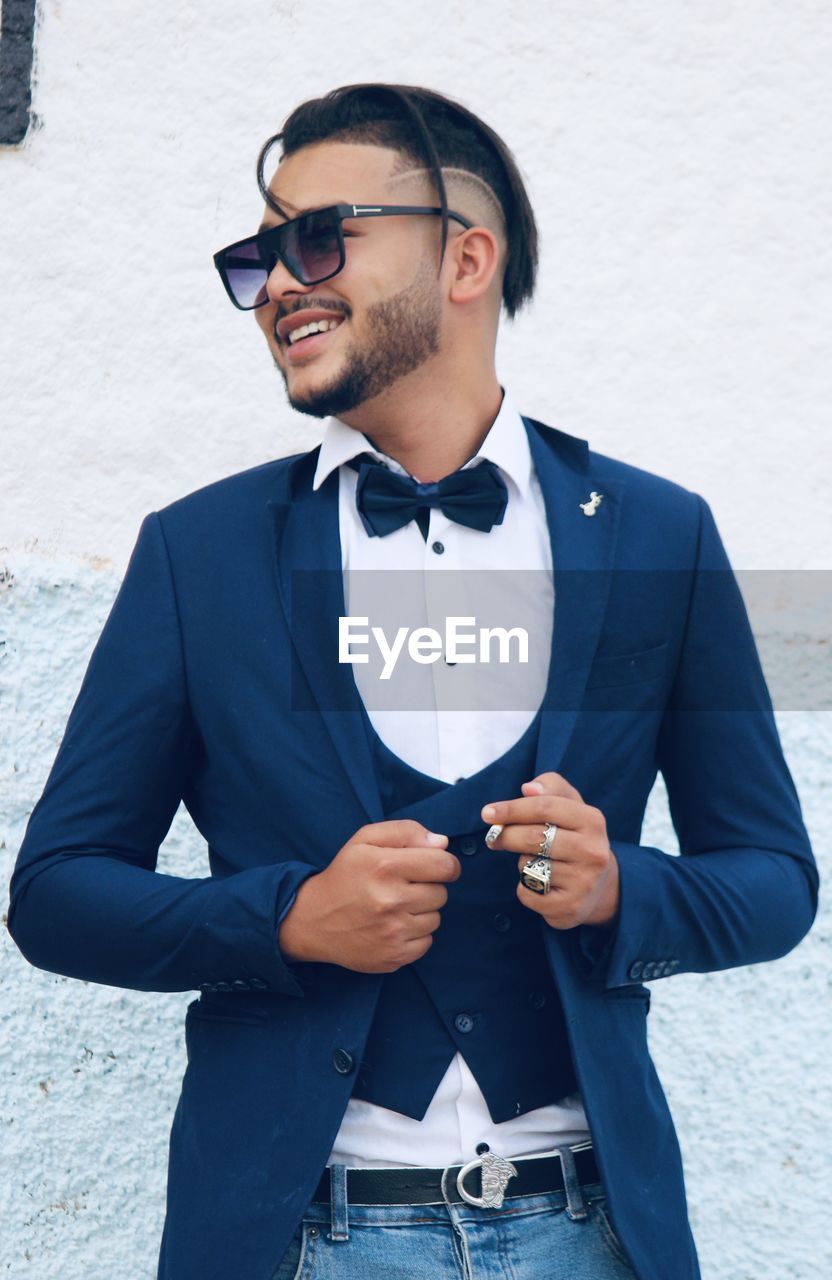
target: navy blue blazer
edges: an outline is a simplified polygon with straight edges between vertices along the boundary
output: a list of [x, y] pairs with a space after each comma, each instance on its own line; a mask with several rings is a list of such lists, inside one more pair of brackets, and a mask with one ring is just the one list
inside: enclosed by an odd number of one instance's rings
[[[286, 964], [277, 945], [276, 920], [301, 882], [324, 866], [360, 826], [383, 817], [351, 667], [334, 664], [326, 641], [343, 609], [336, 472], [312, 492], [316, 450], [253, 468], [201, 489], [145, 517], [119, 593], [93, 653], [46, 786], [31, 816], [12, 878], [8, 928], [26, 959], [45, 970], [110, 985], [152, 991], [201, 991], [185, 1013], [187, 1065], [171, 1129], [166, 1220], [158, 1263], [160, 1280], [269, 1280], [310, 1199], [345, 1111], [383, 977], [325, 964]], [[540, 927], [569, 1028], [573, 1060], [616, 1230], [641, 1280], [693, 1280], [699, 1274], [688, 1224], [679, 1145], [647, 1044], [648, 980], [757, 963], [784, 955], [808, 932], [816, 911], [818, 878], [795, 787], [784, 759], [746, 611], [707, 502], [675, 483], [589, 450], [586, 442], [526, 418], [526, 427], [549, 518], [555, 577], [555, 610], [550, 691], [543, 709], [535, 772], [558, 770], [603, 814], [620, 868], [621, 909], [613, 929]], [[192, 879], [156, 873], [157, 852], [181, 800], [208, 844], [210, 876]], [[644, 808], [659, 769], [664, 777], [681, 856], [639, 843]], [[292, 609], [293, 570], [332, 570], [301, 578], [302, 608]], [[579, 510], [594, 488], [604, 496], [593, 518]]]

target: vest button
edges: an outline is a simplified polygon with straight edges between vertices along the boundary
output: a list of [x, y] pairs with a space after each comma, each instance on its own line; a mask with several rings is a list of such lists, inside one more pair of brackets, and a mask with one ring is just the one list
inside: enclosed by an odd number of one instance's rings
[[465, 836], [460, 840], [459, 845], [460, 852], [466, 856], [471, 856], [477, 852], [478, 842], [476, 838], [472, 836]]
[[540, 1009], [544, 1007], [546, 1003], [546, 995], [541, 992], [531, 992], [529, 999], [530, 1003], [534, 1009]]
[[337, 1048], [333, 1053], [332, 1058], [333, 1064], [336, 1070], [341, 1074], [349, 1074], [354, 1065], [354, 1058], [350, 1053], [342, 1048]]
[[496, 913], [493, 918], [493, 924], [495, 929], [499, 932], [507, 932], [511, 927], [511, 921], [509, 917], [503, 913]]
[[474, 1028], [474, 1019], [472, 1015], [467, 1013], [459, 1013], [454, 1020], [454, 1024], [457, 1030], [461, 1033], [468, 1033]]

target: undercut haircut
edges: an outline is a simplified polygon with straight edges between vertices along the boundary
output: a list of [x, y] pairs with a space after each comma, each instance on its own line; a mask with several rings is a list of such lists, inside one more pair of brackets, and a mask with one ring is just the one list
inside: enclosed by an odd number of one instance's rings
[[440, 94], [418, 86], [380, 83], [365, 83], [339, 87], [322, 96], [302, 103], [289, 114], [281, 131], [265, 141], [257, 159], [257, 181], [261, 196], [273, 212], [284, 215], [265, 182], [265, 164], [274, 145], [281, 144], [281, 160], [308, 146], [325, 141], [352, 142], [386, 147], [402, 153], [400, 169], [412, 164], [426, 167], [436, 188], [442, 212], [441, 264], [448, 239], [448, 201], [442, 169], [453, 168], [475, 176], [489, 189], [502, 212], [506, 239], [506, 257], [502, 288], [502, 302], [509, 319], [533, 298], [538, 266], [538, 232], [532, 208], [514, 156], [496, 132], [461, 104]]

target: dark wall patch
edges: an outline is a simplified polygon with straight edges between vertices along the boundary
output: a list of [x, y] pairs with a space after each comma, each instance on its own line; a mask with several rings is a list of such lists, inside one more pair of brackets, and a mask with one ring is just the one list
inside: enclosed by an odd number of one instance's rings
[[31, 88], [36, 0], [2, 0], [2, 17], [0, 21], [0, 145], [15, 145], [23, 141], [30, 123]]

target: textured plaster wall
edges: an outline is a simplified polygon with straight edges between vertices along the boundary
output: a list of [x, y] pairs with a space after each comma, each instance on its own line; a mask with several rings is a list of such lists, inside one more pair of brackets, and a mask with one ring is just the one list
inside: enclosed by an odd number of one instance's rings
[[[4, 885], [143, 515], [210, 480], [317, 442], [320, 425], [289, 410], [252, 318], [232, 311], [212, 270], [210, 253], [254, 227], [260, 214], [252, 172], [258, 146], [299, 99], [341, 83], [370, 78], [420, 82], [455, 94], [486, 117], [514, 147], [539, 216], [543, 247], [538, 301], [500, 338], [499, 369], [522, 408], [610, 453], [677, 480], [708, 498], [736, 568], [830, 570], [830, 196], [832, 12], [815, 0], [705, 0], [701, 3], [462, 3], [305, 5], [251, 0], [246, 4], [42, 0], [36, 36], [33, 124], [22, 147], [0, 150], [0, 630], [0, 879]], [[162, 996], [96, 986], [31, 969], [0, 930], [0, 1276], [46, 1280], [153, 1280], [162, 1222], [168, 1130], [184, 1065], [182, 1015], [192, 993]], [[811, 935], [775, 964], [653, 982], [650, 1040], [679, 1129], [704, 1280], [829, 1280], [831, 921], [826, 903]], [[777, 717], [822, 871], [832, 869], [829, 835], [832, 716], [808, 702]], [[185, 814], [179, 814], [160, 854], [159, 871], [204, 875], [208, 860]], [[660, 781], [651, 800], [642, 840], [676, 848]], [[829, 652], [823, 623], [802, 638], [816, 660]]]

